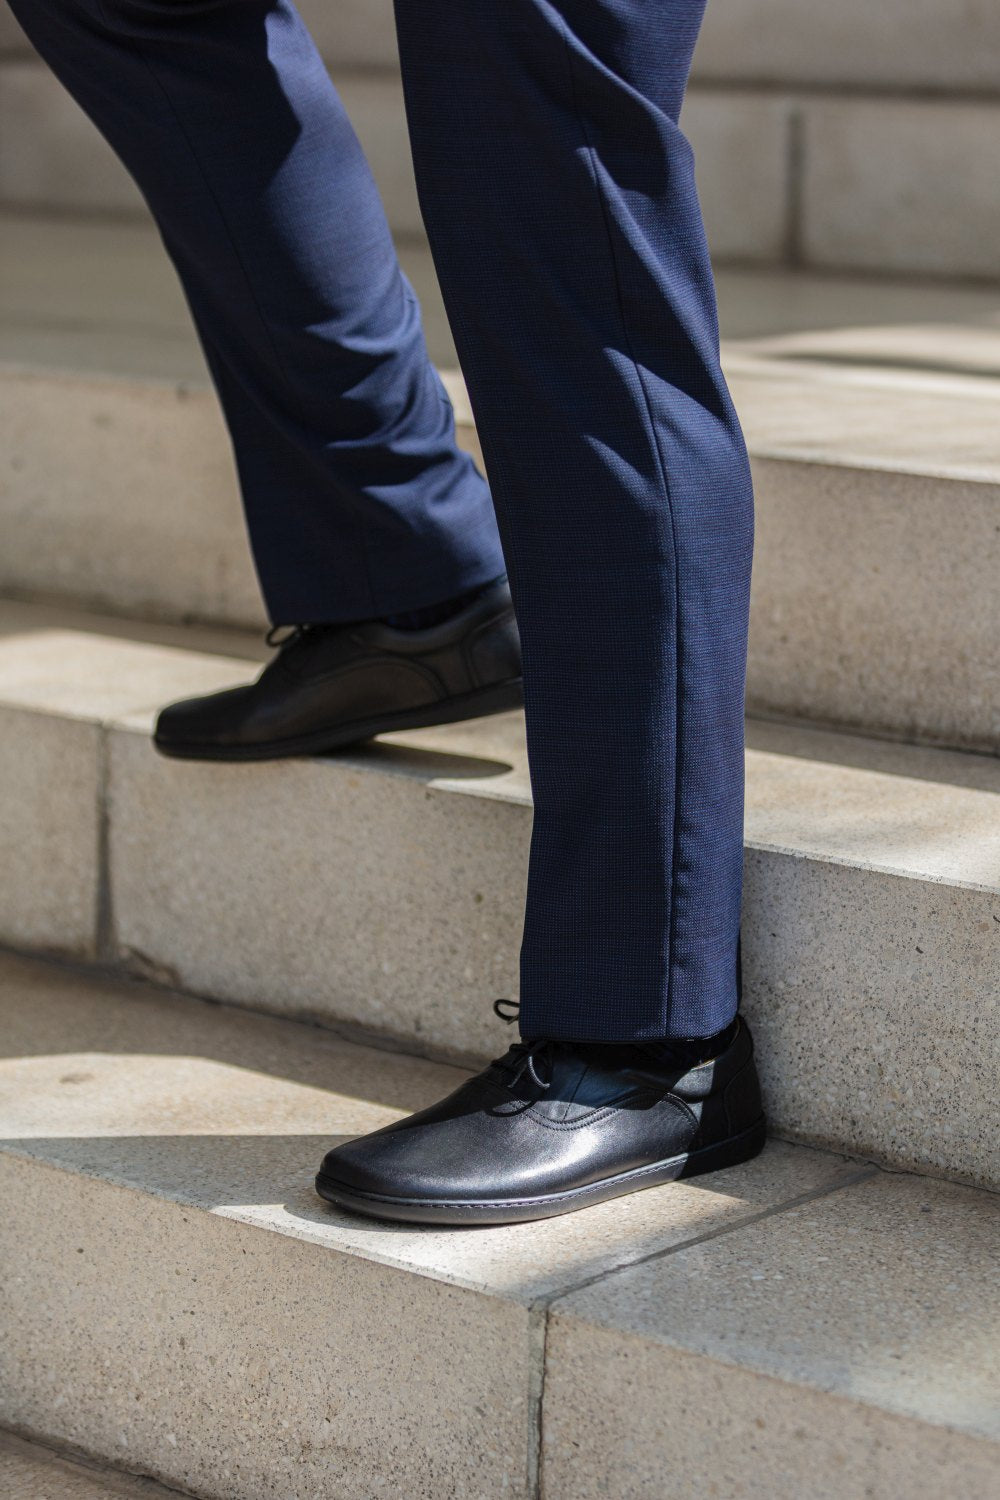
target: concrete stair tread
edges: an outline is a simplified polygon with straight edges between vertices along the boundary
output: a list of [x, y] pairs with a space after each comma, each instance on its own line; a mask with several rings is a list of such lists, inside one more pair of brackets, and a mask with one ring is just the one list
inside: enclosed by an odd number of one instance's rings
[[[0, 361], [29, 366], [207, 383], [207, 370], [180, 287], [154, 225], [146, 219], [109, 222], [85, 216], [64, 218], [0, 210]], [[426, 241], [402, 236], [397, 245], [400, 260], [421, 301], [428, 344], [437, 363], [454, 364], [454, 350]]]
[[[1000, 665], [995, 646], [1000, 630], [997, 413], [1000, 328], [995, 290], [744, 270], [719, 276], [726, 363], [753, 459], [758, 518], [748, 688], [750, 710], [992, 754], [1000, 741]], [[10, 215], [0, 218], [0, 376], [3, 410], [0, 509], [5, 531], [0, 591], [61, 600], [145, 618], [209, 620], [235, 626], [261, 625], [263, 618], [227, 438], [163, 253], [148, 226], [56, 222]], [[431, 316], [431, 343], [438, 358], [452, 359], [427, 251], [413, 246], [410, 269]], [[455, 406], [459, 442], [478, 458], [480, 449], [464, 384], [455, 371], [445, 377]]]
[[168, 1500], [179, 1493], [176, 1489], [167, 1489], [153, 1481], [100, 1464], [95, 1464], [35, 1442], [30, 1442], [9, 1433], [0, 1432], [0, 1491], [7, 1500]]
[[[996, 75], [993, 63], [1000, 40], [1000, 24], [990, 6], [971, 8], [961, 0], [886, 0], [876, 12], [861, 0], [845, 0], [835, 17], [816, 0], [745, 0], [737, 7], [720, 7], [707, 13], [694, 59], [693, 80], [731, 86], [748, 83], [763, 89], [842, 87], [874, 93], [929, 92], [931, 96], [996, 94]], [[303, 0], [299, 7], [322, 54], [336, 67], [375, 70], [395, 69], [398, 61], [391, 0], [342, 0], [335, 13], [321, 0]], [[0, 54], [30, 55], [29, 44], [9, 11], [0, 11]]]
[[[1000, 1479], [993, 1471], [999, 1416], [1000, 1345], [991, 1315], [981, 1319], [982, 1298], [992, 1302], [1000, 1219], [1000, 1200], [989, 1194], [973, 1202], [965, 1190], [930, 1185], [920, 1177], [875, 1177], [835, 1194], [759, 1219], [740, 1234], [717, 1236], [560, 1299], [552, 1311], [549, 1332], [552, 1369], [546, 1388], [551, 1483], [555, 1491], [586, 1500], [611, 1493], [624, 1472], [629, 1495], [654, 1497], [664, 1421], [662, 1392], [681, 1393], [670, 1431], [670, 1456], [691, 1493], [825, 1497], [930, 1496], [943, 1459], [967, 1493], [990, 1495]], [[725, 1391], [725, 1454], [708, 1450], [697, 1411], [715, 1411]], [[834, 1429], [821, 1414], [820, 1391], [838, 1412]]]
[[[1000, 478], [1000, 453], [996, 438], [1000, 383], [1000, 333], [969, 329], [969, 359], [978, 358], [985, 372], [943, 365], [949, 354], [936, 355], [934, 349], [957, 339], [935, 341], [930, 332], [914, 327], [886, 342], [902, 351], [897, 360], [842, 355], [843, 343], [811, 341], [724, 345], [723, 361], [752, 456], [761, 459], [772, 458], [996, 484]], [[0, 379], [10, 392], [14, 383], [42, 382], [49, 407], [74, 385], [114, 406], [120, 394], [180, 386], [178, 394], [207, 395], [207, 376], [197, 368], [200, 357], [182, 335], [133, 329], [106, 330], [0, 327]], [[460, 426], [472, 428], [471, 411], [460, 374], [452, 369], [444, 374]]]
[[[311, 1174], [326, 1145], [427, 1103], [462, 1077], [454, 1068], [356, 1045], [313, 1029], [9, 958], [0, 961], [2, 1170], [9, 1183], [4, 1229], [20, 1289], [6, 1335], [6, 1420], [209, 1494], [276, 1493], [298, 1495], [357, 1495], [380, 1474], [387, 1493], [532, 1494], [540, 1459], [547, 1496], [604, 1494], [589, 1451], [602, 1424], [627, 1438], [659, 1391], [661, 1419], [640, 1462], [664, 1464], [663, 1400], [693, 1409], [692, 1384], [664, 1371], [637, 1404], [631, 1360], [676, 1362], [723, 1393], [731, 1423], [748, 1424], [745, 1384], [763, 1373], [765, 1406], [790, 1413], [806, 1400], [819, 1415], [810, 1441], [825, 1445], [824, 1472], [837, 1473], [834, 1449], [912, 1471], [914, 1500], [959, 1475], [966, 1494], [986, 1500], [1000, 1464], [1000, 1421], [988, 1395], [998, 1373], [992, 1279], [1000, 1205], [995, 1196], [923, 1179], [894, 1176], [838, 1156], [774, 1141], [757, 1161], [693, 1183], [673, 1184], [558, 1220], [491, 1231], [441, 1231], [372, 1225], [323, 1206], [311, 1193]], [[43, 1378], [35, 1339], [41, 1322], [56, 1321], [64, 1335], [55, 1389]], [[400, 1383], [417, 1352], [422, 1378], [406, 1390], [413, 1427], [398, 1432]], [[732, 1443], [701, 1433], [702, 1465], [724, 1465]], [[770, 1489], [756, 1477], [747, 1495], [800, 1495], [801, 1470]], [[618, 1494], [651, 1495], [627, 1465]], [[774, 1464], [788, 1463], [789, 1433], [777, 1430]], [[595, 1380], [577, 1377], [596, 1349]], [[433, 1465], [439, 1489], [420, 1489]], [[861, 1456], [849, 1444], [864, 1429]]]
[[[761, 459], [772, 458], [998, 485], [1000, 478], [1000, 447], [996, 439], [1000, 402], [1000, 379], [916, 365], [916, 354], [908, 368], [845, 359], [841, 356], [803, 358], [784, 344], [780, 353], [734, 350], [724, 362], [752, 456]], [[981, 333], [981, 343], [991, 350], [989, 358], [1000, 365], [1000, 334]], [[933, 360], [934, 339], [928, 335], [924, 344], [928, 361]]]
[[[2, 1149], [70, 1171], [96, 1176], [287, 1236], [529, 1304], [683, 1239], [806, 1192], [856, 1176], [865, 1168], [838, 1155], [775, 1142], [761, 1168], [733, 1170], [711, 1203], [698, 1184], [654, 1191], [580, 1214], [484, 1233], [382, 1225], [336, 1210], [315, 1197], [312, 1181], [323, 1154], [336, 1142], [377, 1128], [449, 1094], [468, 1075], [453, 1066], [358, 1044], [312, 1027], [98, 980], [1, 954], [3, 1021]], [[511, 1039], [505, 1028], [494, 1020], [494, 1053], [504, 1052]], [[690, 1199], [688, 1215], [677, 1215], [677, 1196]]]
[[[996, 759], [878, 741], [808, 727], [752, 721], [748, 728], [748, 838], [766, 847], [827, 854], [871, 868], [1000, 889], [1000, 763]], [[257, 638], [228, 637], [245, 649], [240, 658], [212, 653], [207, 647], [227, 635], [198, 627], [148, 628], [123, 620], [112, 621], [13, 601], [0, 601], [0, 703], [149, 734], [158, 708], [171, 699], [251, 680], [267, 652]], [[445, 791], [531, 801], [520, 714], [504, 714], [481, 720], [383, 736], [376, 746], [310, 762], [319, 768], [355, 762], [376, 773], [414, 775]], [[231, 769], [238, 775], [281, 776], [281, 766]], [[382, 753], [387, 746], [410, 753]]]
[[[799, 725], [749, 720], [747, 736], [747, 837], [750, 845], [824, 857], [897, 874], [1000, 891], [1000, 760], [987, 757], [896, 743]], [[194, 626], [161, 627], [0, 599], [0, 705], [84, 720], [146, 739], [164, 702], [253, 679], [268, 653], [260, 638]], [[521, 714], [507, 713], [483, 719], [387, 735], [368, 746], [306, 761], [317, 776], [336, 775], [339, 766], [376, 775], [413, 776], [439, 791], [530, 804], [530, 788]], [[274, 782], [290, 770], [288, 762], [259, 767], [211, 768], [207, 774]], [[206, 774], [204, 767], [155, 759], [149, 765], [175, 776]], [[220, 655], [220, 644], [240, 651]]]
[[51, 631], [71, 632], [107, 640], [168, 647], [186, 652], [262, 663], [271, 655], [262, 631], [199, 624], [195, 625], [148, 620], [84, 609], [62, 602], [54, 605], [0, 597], [0, 637], [30, 637], [35, 640]]
[[[838, 324], [743, 340], [741, 350], [764, 356], [888, 370], [893, 369], [970, 375], [995, 379], [1000, 376], [1000, 318], [995, 314], [983, 323], [915, 320], [907, 323]], [[986, 395], [995, 390], [995, 386], [984, 388]]]
[[[393, 736], [334, 756], [242, 767], [171, 761], [156, 755], [148, 739], [156, 709], [169, 699], [242, 681], [258, 669], [246, 638], [242, 657], [211, 655], [199, 630], [171, 630], [168, 643], [84, 629], [79, 614], [64, 628], [55, 612], [21, 604], [0, 607], [0, 826], [23, 857], [0, 870], [0, 941], [113, 964], [173, 987], [390, 1038], [426, 1053], [480, 1058], [496, 1049], [488, 998], [515, 993], [531, 798], [519, 713]], [[792, 725], [749, 723], [745, 922], [748, 1012], [762, 1039], [762, 1066], [776, 1121], [801, 1137], [997, 1185], [1000, 1171], [989, 1130], [995, 1087], [997, 1016], [983, 1000], [996, 983], [1000, 934], [1000, 762]]]
[[[0, 209], [0, 361], [196, 380], [208, 378], [187, 308], [154, 226], [146, 221], [108, 221], [88, 216], [56, 217]], [[1000, 301], [996, 289], [946, 281], [932, 282], [785, 269], [720, 267], [716, 277], [723, 339], [765, 353], [802, 357], [804, 341], [816, 357], [868, 364], [877, 345], [885, 361], [891, 339], [900, 343], [901, 362], [934, 369], [951, 369], [962, 343], [979, 366], [997, 369], [997, 342], [1000, 338]], [[422, 302], [433, 359], [451, 367], [456, 360], [426, 242], [403, 236], [398, 245], [401, 261]], [[854, 347], [845, 356], [844, 339]]]
[[[940, 0], [921, 0], [924, 11], [935, 16], [916, 53], [929, 47], [932, 88], [927, 88], [928, 57], [912, 57], [901, 78], [858, 66], [885, 42], [881, 34], [871, 46], [871, 8], [851, 22], [838, 15], [836, 38], [850, 37], [846, 58], [837, 44], [816, 46], [817, 28], [789, 10], [794, 0], [769, 0], [778, 10], [755, 18], [752, 6], [721, 8], [717, 22], [709, 15], [698, 56], [711, 58], [713, 26], [718, 26], [715, 61], [697, 65], [680, 120], [697, 157], [701, 201], [712, 253], [719, 264], [805, 263], [814, 268], [996, 280], [997, 213], [990, 146], [997, 118], [994, 57], [989, 49], [996, 22], [981, 29], [970, 21], [965, 0], [948, 0], [961, 17], [946, 18]], [[0, 202], [33, 210], [145, 216], [144, 205], [132, 181], [95, 130], [36, 58], [8, 54], [0, 60]], [[327, 60], [374, 172], [394, 231], [419, 238], [423, 230], [412, 172], [402, 93], [385, 8], [362, 28], [377, 54], [365, 60], [344, 34], [357, 34], [363, 0], [350, 16], [326, 17], [338, 35]], [[962, 34], [992, 87], [985, 88], [964, 72], [946, 74], [949, 52], [934, 33]], [[882, 18], [894, 37], [892, 61], [900, 55], [897, 38], [905, 33], [910, 42], [924, 29], [894, 11], [909, 0], [894, 0], [893, 13]], [[800, 56], [782, 58], [773, 40], [794, 32]], [[819, 66], [818, 73], [798, 66], [803, 53]], [[758, 67], [761, 46], [768, 63], [763, 78]], [[726, 54], [736, 66], [717, 69]], [[744, 41], [747, 22], [755, 44]], [[744, 66], [758, 50], [758, 63]]]
[[[777, 272], [719, 272], [720, 316], [734, 392], [752, 453], [996, 481], [1000, 465], [996, 436], [1000, 378], [1000, 328], [996, 293], [946, 285], [934, 288]], [[207, 383], [207, 375], [184, 303], [154, 230], [146, 224], [55, 221], [22, 215], [0, 215], [0, 366], [59, 372], [66, 378], [100, 375], [129, 380]], [[454, 364], [454, 352], [428, 250], [418, 242], [402, 242], [401, 259], [427, 311], [429, 343], [439, 363]], [[471, 425], [471, 412], [458, 376], [449, 379], [460, 423]]]

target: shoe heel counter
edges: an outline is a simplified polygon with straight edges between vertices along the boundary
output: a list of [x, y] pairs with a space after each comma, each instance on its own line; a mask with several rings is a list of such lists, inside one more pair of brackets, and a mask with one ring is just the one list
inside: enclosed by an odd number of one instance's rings
[[723, 1098], [727, 1124], [731, 1135], [746, 1129], [757, 1121], [763, 1113], [763, 1105], [759, 1077], [752, 1055], [725, 1087]]
[[519, 635], [513, 613], [508, 609], [504, 614], [485, 623], [470, 636], [465, 648], [472, 686], [477, 687], [519, 678], [521, 674], [521, 656]]

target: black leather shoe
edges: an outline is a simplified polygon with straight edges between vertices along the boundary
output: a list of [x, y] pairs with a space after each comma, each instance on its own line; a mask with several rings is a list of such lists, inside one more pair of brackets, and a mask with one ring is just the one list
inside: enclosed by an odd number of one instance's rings
[[487, 587], [471, 603], [443, 623], [421, 630], [399, 630], [383, 623], [296, 627], [255, 683], [172, 704], [160, 713], [154, 735], [154, 744], [164, 754], [175, 757], [220, 760], [255, 760], [329, 751], [388, 732], [467, 719], [518, 707], [522, 702], [520, 648], [508, 584], [504, 580]]
[[692, 1066], [647, 1048], [543, 1041], [522, 1042], [436, 1106], [329, 1151], [315, 1183], [320, 1196], [337, 1205], [375, 1218], [453, 1225], [501, 1224], [558, 1215], [655, 1184], [717, 1170], [755, 1157], [765, 1142], [765, 1125], [750, 1033], [741, 1018], [719, 1056]]

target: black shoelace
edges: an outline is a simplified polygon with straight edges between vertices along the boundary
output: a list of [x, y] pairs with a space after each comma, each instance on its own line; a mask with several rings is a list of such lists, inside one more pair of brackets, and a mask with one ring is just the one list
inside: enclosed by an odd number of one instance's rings
[[[320, 626], [303, 624], [301, 625], [274, 625], [266, 632], [265, 641], [268, 647], [281, 651], [295, 644], [305, 636], [307, 632], [323, 628]], [[285, 636], [280, 633], [286, 631]]]
[[[512, 1045], [507, 1055], [494, 1064], [508, 1072], [508, 1087], [513, 1088], [526, 1074], [539, 1089], [548, 1090], [551, 1085], [551, 1077], [543, 1077], [539, 1072], [536, 1060], [550, 1076], [553, 1063], [553, 1054], [557, 1043], [547, 1038], [523, 1039]], [[493, 1013], [507, 1024], [514, 1024], [519, 1014], [519, 1003], [503, 997], [493, 1002]], [[510, 1013], [502, 1007], [511, 1007]]]
[[[602, 1044], [604, 1055], [618, 1053], [617, 1067], [623, 1072], [662, 1082], [665, 1076], [682, 1073], [715, 1056], [731, 1043], [739, 1027], [738, 1018], [714, 1037], [670, 1039], [660, 1043]], [[542, 1090], [549, 1089], [558, 1041], [542, 1037], [522, 1040], [512, 1046], [506, 1055], [493, 1065], [508, 1074], [508, 1087], [512, 1088], [526, 1075]], [[519, 1017], [519, 1002], [501, 997], [493, 1002], [493, 1013], [507, 1024], [513, 1024]]]

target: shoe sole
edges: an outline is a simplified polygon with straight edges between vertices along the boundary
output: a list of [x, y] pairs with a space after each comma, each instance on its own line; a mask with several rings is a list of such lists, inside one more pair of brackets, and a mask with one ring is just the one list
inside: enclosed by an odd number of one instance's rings
[[752, 1127], [722, 1142], [564, 1192], [527, 1199], [467, 1201], [432, 1201], [397, 1198], [371, 1194], [342, 1185], [321, 1171], [316, 1178], [316, 1191], [326, 1202], [375, 1219], [454, 1226], [498, 1225], [535, 1220], [572, 1212], [622, 1195], [675, 1180], [711, 1173], [749, 1160], [759, 1154], [766, 1141], [766, 1124], [763, 1115]]
[[455, 722], [486, 716], [521, 707], [523, 703], [522, 678], [516, 678], [419, 708], [331, 727], [294, 738], [246, 746], [176, 741], [153, 736], [154, 747], [164, 756], [181, 759], [224, 761], [256, 761], [329, 752], [368, 740], [382, 734]]

